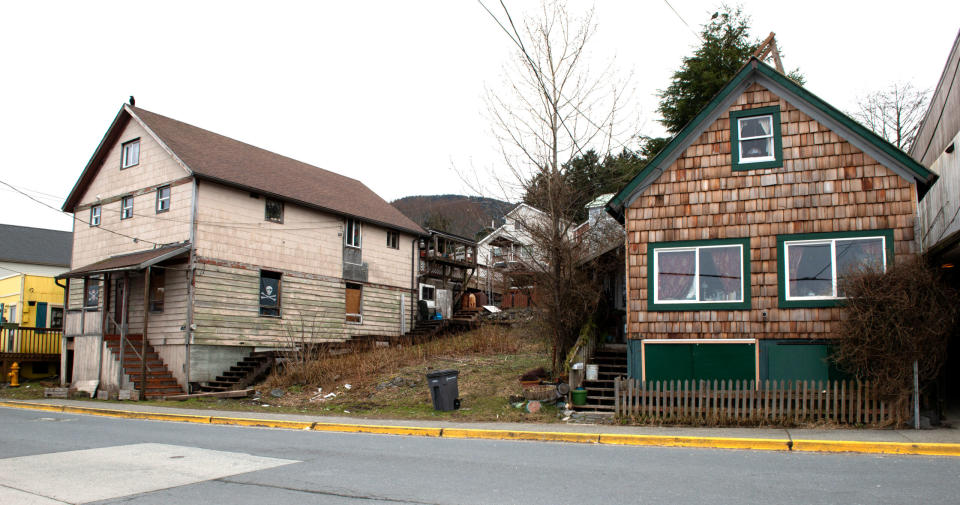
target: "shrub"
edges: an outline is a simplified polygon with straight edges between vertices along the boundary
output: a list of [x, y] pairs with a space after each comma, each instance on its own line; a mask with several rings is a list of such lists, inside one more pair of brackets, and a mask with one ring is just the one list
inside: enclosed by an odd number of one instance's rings
[[884, 273], [876, 270], [864, 270], [843, 279], [841, 286], [847, 297], [842, 320], [835, 332], [837, 339], [834, 358], [839, 367], [859, 378], [876, 382], [882, 396], [904, 409], [913, 388], [913, 363], [917, 360], [920, 381], [928, 381], [936, 378], [945, 360], [949, 336], [957, 321], [957, 293], [944, 283], [938, 271], [918, 259], [896, 264]]

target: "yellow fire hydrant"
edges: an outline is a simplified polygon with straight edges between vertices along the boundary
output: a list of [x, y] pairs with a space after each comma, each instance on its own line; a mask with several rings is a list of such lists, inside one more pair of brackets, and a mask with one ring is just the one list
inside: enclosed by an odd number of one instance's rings
[[19, 387], [19, 367], [18, 363], [14, 362], [10, 368], [10, 372], [7, 374], [10, 382], [10, 387]]

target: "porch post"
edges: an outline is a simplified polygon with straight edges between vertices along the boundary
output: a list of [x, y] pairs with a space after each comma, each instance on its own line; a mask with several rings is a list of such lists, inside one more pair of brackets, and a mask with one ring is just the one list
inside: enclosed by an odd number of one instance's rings
[[148, 334], [149, 314], [150, 276], [151, 278], [152, 267], [148, 266], [145, 271], [144, 288], [144, 305], [143, 328], [141, 351], [142, 371], [141, 369], [142, 379], [142, 384], [141, 399], [146, 400], [147, 378], [146, 349]]
[[119, 345], [120, 364], [118, 374], [118, 391], [122, 386], [122, 380], [124, 373], [124, 365], [125, 345], [127, 326], [127, 319], [129, 284], [129, 273], [125, 271], [123, 277], [123, 293], [120, 302], [120, 347]]

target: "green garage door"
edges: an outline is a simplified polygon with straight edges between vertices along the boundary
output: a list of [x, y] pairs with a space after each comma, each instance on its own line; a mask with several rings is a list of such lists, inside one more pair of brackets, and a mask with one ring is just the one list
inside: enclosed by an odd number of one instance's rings
[[826, 345], [820, 344], [785, 344], [780, 343], [771, 345], [766, 348], [768, 364], [768, 379], [773, 380], [829, 380], [831, 376], [829, 363], [827, 359], [828, 355], [828, 349]]
[[755, 352], [755, 343], [645, 343], [644, 348], [645, 355], [646, 381], [680, 380], [754, 380], [756, 371]]

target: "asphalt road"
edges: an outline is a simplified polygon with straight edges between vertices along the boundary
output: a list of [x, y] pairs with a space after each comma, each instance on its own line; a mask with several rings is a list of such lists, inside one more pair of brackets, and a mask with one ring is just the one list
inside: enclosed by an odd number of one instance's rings
[[547, 504], [690, 503], [695, 504], [794, 503], [957, 503], [960, 496], [960, 458], [799, 453], [451, 439], [315, 432], [118, 419], [0, 408], [0, 504], [82, 503], [275, 505], [313, 503], [346, 504], [406, 503], [447, 504]]

